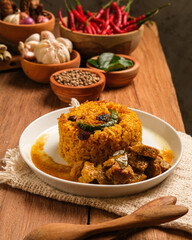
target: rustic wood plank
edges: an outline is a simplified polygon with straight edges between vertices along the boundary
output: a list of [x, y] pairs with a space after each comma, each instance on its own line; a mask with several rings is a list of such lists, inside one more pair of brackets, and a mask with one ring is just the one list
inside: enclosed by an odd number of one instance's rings
[[[133, 108], [137, 108], [146, 111], [162, 118], [175, 127], [177, 130], [184, 131], [184, 128], [174, 88], [172, 82], [170, 72], [158, 38], [158, 32], [154, 24], [153, 27], [145, 29], [144, 36], [139, 48], [131, 54], [141, 62], [140, 72], [133, 82], [127, 87], [119, 89], [106, 89], [101, 96], [101, 99], [121, 103]], [[1, 132], [0, 159], [4, 156], [6, 149], [16, 147], [21, 134], [25, 127], [35, 119], [44, 114], [53, 110], [66, 106], [64, 103], [60, 102], [51, 90], [49, 85], [43, 85], [32, 81], [27, 78], [21, 70], [11, 70], [13, 71], [0, 73], [0, 100], [1, 106], [0, 110]], [[29, 194], [17, 189], [13, 189], [5, 185], [0, 185], [0, 217], [1, 221], [0, 230], [0, 239], [9, 240], [22, 239], [23, 236], [36, 226], [50, 222], [66, 222], [86, 224], [88, 215], [88, 208], [41, 197]], [[166, 230], [163, 231], [155, 228], [137, 230], [124, 239], [166, 239], [181, 239], [190, 239], [188, 234], [180, 231]], [[113, 214], [107, 213], [98, 209], [90, 208], [90, 224], [101, 222], [118, 217]], [[98, 238], [91, 239], [113, 239], [111, 235], [103, 235]], [[58, 34], [58, 27], [56, 31]]]

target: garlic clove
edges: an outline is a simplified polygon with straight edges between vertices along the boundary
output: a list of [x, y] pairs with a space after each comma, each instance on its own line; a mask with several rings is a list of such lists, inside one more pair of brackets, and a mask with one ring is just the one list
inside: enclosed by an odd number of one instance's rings
[[65, 45], [71, 54], [73, 48], [73, 44], [72, 43], [69, 39], [60, 37], [59, 36], [56, 40], [61, 43]]
[[42, 62], [45, 64], [59, 64], [60, 62], [58, 58], [57, 54], [56, 54], [54, 49], [50, 49], [52, 50], [48, 50], [50, 51], [46, 53], [42, 59]]
[[46, 53], [49, 51], [48, 48], [40, 48], [37, 46], [34, 50], [34, 52], [36, 59], [38, 63], [43, 63], [43, 60], [42, 60]]
[[45, 30], [46, 31], [42, 31], [40, 35], [40, 39], [42, 40], [47, 39], [51, 40], [55, 40], [55, 37], [53, 33], [49, 31]]
[[62, 50], [65, 56], [66, 60], [65, 59], [66, 62], [70, 61], [70, 54], [68, 50], [64, 45], [62, 48]]
[[30, 42], [25, 42], [24, 45], [24, 47], [31, 51], [34, 51], [34, 48], [40, 43], [37, 41], [28, 41]]
[[36, 33], [34, 34], [33, 34], [26, 39], [25, 42], [25, 43], [31, 41], [38, 41], [39, 43], [40, 39], [40, 34]]
[[24, 56], [23, 57], [28, 60], [35, 60], [35, 56], [34, 52], [30, 51], [27, 50], [27, 48], [24, 52]]
[[[59, 59], [61, 59], [61, 64], [62, 62], [66, 62], [70, 61], [70, 54], [66, 46], [63, 44], [57, 41], [54, 41], [53, 44], [54, 48], [58, 51], [57, 52], [59, 51]], [[66, 60], [63, 60], [64, 59]]]
[[63, 51], [64, 50], [60, 48], [60, 49], [57, 50], [57, 55], [60, 62], [61, 63], [67, 62], [66, 56]]
[[18, 47], [18, 49], [22, 56], [25, 55], [23, 53], [25, 48], [24, 45], [25, 44], [21, 41], [20, 40]]

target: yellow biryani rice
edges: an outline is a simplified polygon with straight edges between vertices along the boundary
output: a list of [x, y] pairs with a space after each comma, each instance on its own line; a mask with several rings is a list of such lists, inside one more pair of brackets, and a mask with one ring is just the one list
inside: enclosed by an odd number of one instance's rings
[[[125, 106], [111, 102], [99, 101], [94, 102], [90, 101], [91, 102], [86, 102], [77, 107], [72, 108], [68, 114], [62, 114], [58, 120], [59, 132], [59, 147], [60, 153], [68, 163], [72, 166], [76, 163], [80, 161], [88, 161], [92, 162], [97, 165], [107, 160], [109, 156], [113, 154], [116, 151], [122, 149], [127, 149], [128, 145], [133, 145], [142, 140], [142, 125], [136, 113], [132, 111]], [[114, 110], [118, 115], [118, 123], [112, 126], [103, 128], [102, 130], [97, 130], [90, 134], [90, 137], [86, 140], [80, 140], [78, 135], [82, 130], [77, 126], [77, 122], [80, 121], [87, 124], [96, 125], [103, 123], [103, 122], [96, 120], [97, 116], [103, 114], [110, 114], [109, 109]], [[67, 120], [71, 118], [75, 118], [75, 121]]]

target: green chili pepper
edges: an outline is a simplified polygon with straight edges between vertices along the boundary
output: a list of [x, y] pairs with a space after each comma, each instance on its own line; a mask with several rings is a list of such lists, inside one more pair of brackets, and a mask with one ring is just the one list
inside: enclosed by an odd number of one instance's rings
[[98, 125], [92, 125], [81, 122], [82, 121], [77, 122], [77, 126], [83, 130], [86, 131], [90, 132], [94, 132], [96, 130], [102, 130], [103, 128], [112, 126], [118, 122], [118, 115], [114, 110], [110, 109], [108, 109], [111, 114], [109, 121], [105, 123]]

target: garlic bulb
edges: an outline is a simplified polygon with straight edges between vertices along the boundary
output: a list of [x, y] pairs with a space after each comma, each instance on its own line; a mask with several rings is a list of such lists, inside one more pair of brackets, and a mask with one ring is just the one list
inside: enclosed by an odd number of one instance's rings
[[38, 63], [49, 64], [57, 64], [66, 62], [70, 61], [70, 54], [72, 51], [73, 46], [72, 43], [69, 39], [60, 37], [56, 39], [52, 32], [48, 31], [42, 31], [41, 34], [35, 33], [37, 34], [33, 34], [26, 39], [24, 43], [23, 42], [19, 42], [19, 44], [18, 48], [21, 54], [25, 59], [30, 60], [35, 60], [35, 58]]
[[66, 38], [58, 37], [56, 40], [61, 43], [62, 43], [66, 46], [70, 53], [72, 52], [73, 46], [72, 42], [70, 40]]
[[6, 22], [14, 24], [19, 24], [20, 18], [20, 12], [16, 12], [18, 13], [8, 15], [8, 16], [3, 19], [4, 22]]
[[68, 50], [64, 44], [57, 42], [59, 41], [46, 39], [41, 41], [40, 42], [35, 48], [34, 51], [37, 62], [45, 64], [57, 64], [66, 62], [70, 60], [70, 54]]

